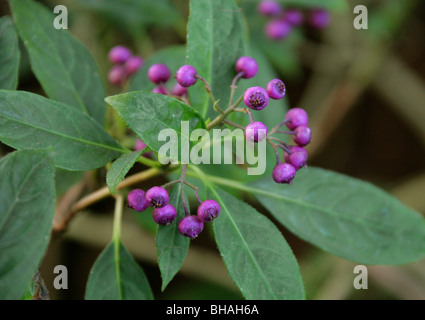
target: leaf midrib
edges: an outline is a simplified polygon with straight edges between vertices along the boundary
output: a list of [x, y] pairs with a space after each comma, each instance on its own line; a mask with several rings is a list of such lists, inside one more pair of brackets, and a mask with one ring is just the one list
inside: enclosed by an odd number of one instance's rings
[[114, 263], [115, 269], [116, 281], [118, 292], [119, 300], [123, 300], [123, 288], [121, 278], [121, 269], [120, 271], [121, 266], [121, 262], [120, 249], [121, 251], [120, 244], [120, 239], [114, 239], [114, 256], [115, 260]]
[[[31, 168], [30, 172], [28, 173], [24, 179], [24, 180], [19, 186], [15, 193], [17, 195], [18, 195], [22, 192], [21, 191], [26, 185], [29, 179], [42, 163], [44, 163], [46, 156], [39, 160], [41, 161], [39, 162]], [[15, 197], [15, 200], [12, 205], [9, 209], [6, 214], [6, 216], [10, 216], [10, 215], [16, 206], [17, 203], [16, 198], [18, 197]], [[7, 218], [1, 226], [0, 225], [0, 229], [1, 231], [8, 220]]]
[[[302, 207], [310, 208], [324, 213], [329, 216], [344, 219], [354, 223], [358, 225], [364, 226], [366, 224], [362, 220], [356, 219], [352, 216], [343, 215], [343, 216], [335, 214], [334, 215], [334, 211], [328, 209], [323, 207], [318, 206], [308, 202], [302, 202], [298, 199], [290, 198], [283, 194], [277, 194], [270, 190], [265, 190], [260, 187], [256, 189], [249, 186], [224, 179], [221, 178], [215, 179], [217, 177], [211, 176], [206, 176], [214, 182], [247, 192], [248, 192], [256, 196], [261, 195], [276, 199], [277, 200], [281, 200], [298, 205]], [[385, 227], [380, 228], [380, 225], [374, 224], [368, 224], [368, 227], [371, 227], [378, 231], [387, 230]]]
[[60, 137], [79, 142], [79, 143], [84, 144], [90, 145], [117, 152], [124, 153], [126, 152], [126, 150], [119, 148], [117, 148], [103, 144], [97, 143], [92, 141], [79, 139], [75, 137], [74, 137], [44, 128], [35, 125], [28, 122], [21, 121], [15, 118], [10, 116], [6, 116], [4, 113], [0, 113], [0, 117], [3, 117], [9, 120], [9, 121], [13, 121], [21, 124], [27, 126], [31, 127], [35, 129], [49, 133]]
[[230, 214], [228, 209], [223, 200], [212, 185], [208, 183], [208, 186], [210, 189], [220, 201], [227, 216], [231, 222], [233, 227], [242, 241], [243, 244], [246, 248], [253, 263], [261, 277], [267, 285], [266, 286], [267, 288], [270, 292], [274, 299], [277, 299], [271, 287], [267, 278], [262, 271], [261, 267], [258, 264], [243, 236], [240, 232], [234, 220]]

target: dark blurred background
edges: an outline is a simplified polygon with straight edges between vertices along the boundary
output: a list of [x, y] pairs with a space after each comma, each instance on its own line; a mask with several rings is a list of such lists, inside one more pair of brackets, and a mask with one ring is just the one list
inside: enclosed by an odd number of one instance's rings
[[[258, 1], [240, 1], [253, 41], [258, 43], [279, 75], [287, 85], [289, 106], [307, 109], [310, 115], [314, 138], [309, 149], [310, 154], [309, 164], [329, 169], [372, 182], [398, 197], [403, 203], [425, 214], [425, 2], [410, 0], [349, 0], [347, 10], [331, 11], [332, 23], [323, 32], [304, 28], [280, 43], [265, 39], [263, 32], [265, 21], [255, 13]], [[126, 45], [146, 59], [159, 49], [174, 44], [184, 44], [189, 3], [183, 0], [151, 1], [153, 14], [131, 10], [115, 1], [116, 6], [106, 9], [100, 5], [101, 0], [47, 0], [42, 2], [51, 8], [58, 4], [67, 5], [70, 16], [70, 31], [93, 53], [103, 76], [109, 95], [117, 91], [106, 84], [106, 76], [110, 67], [107, 57], [108, 49], [117, 44]], [[241, 299], [242, 297], [228, 275], [213, 241], [209, 229], [191, 244], [188, 256], [181, 270], [163, 294], [160, 290], [161, 280], [157, 265], [154, 238], [155, 227], [148, 215], [140, 216], [128, 211], [124, 215], [123, 242], [146, 271], [156, 299]], [[353, 285], [353, 263], [326, 253], [306, 243], [280, 227], [298, 259], [309, 299], [425, 299], [425, 261], [399, 267], [369, 266], [369, 290], [354, 290]], [[107, 199], [91, 207], [89, 212], [79, 213], [63, 235], [54, 234], [48, 251], [40, 270], [52, 299], [82, 299], [89, 271], [99, 253], [109, 241], [112, 228], [113, 200]], [[44, 94], [31, 70], [23, 45], [19, 89]], [[67, 265], [69, 272], [69, 289], [58, 291], [53, 288], [53, 267], [59, 264]], [[369, 30], [355, 30], [353, 26], [353, 7], [358, 4], [366, 5], [369, 10]], [[104, 185], [105, 171], [88, 173], [94, 180], [93, 189]], [[59, 192], [64, 192], [82, 176], [65, 178], [60, 184]], [[9, 14], [7, 1], [0, 1], [0, 16]], [[160, 184], [164, 180], [156, 180], [140, 187]], [[1, 155], [11, 150], [1, 144], [0, 149]], [[143, 165], [135, 165], [133, 172], [143, 169]], [[252, 202], [262, 212], [266, 211], [257, 204]]]

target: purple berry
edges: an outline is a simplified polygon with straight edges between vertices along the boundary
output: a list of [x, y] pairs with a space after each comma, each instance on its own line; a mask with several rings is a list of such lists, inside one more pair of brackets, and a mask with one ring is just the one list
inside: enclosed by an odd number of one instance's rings
[[172, 205], [168, 204], [161, 208], [154, 208], [153, 211], [152, 216], [155, 222], [161, 225], [168, 225], [172, 223], [176, 218], [177, 214], [176, 210]]
[[124, 68], [120, 65], [115, 65], [109, 72], [108, 77], [108, 81], [115, 86], [120, 86], [126, 81], [127, 77], [127, 75]]
[[290, 33], [292, 29], [291, 25], [287, 22], [284, 20], [274, 20], [270, 22], [266, 25], [266, 27], [265, 32], [266, 36], [274, 40], [280, 40], [286, 38]]
[[163, 86], [159, 86], [155, 87], [152, 91], [153, 93], [164, 94], [162, 95], [167, 95], [168, 93], [165, 87]]
[[290, 184], [294, 178], [296, 174], [296, 170], [294, 166], [288, 163], [281, 163], [276, 165], [273, 171], [272, 175], [275, 182], [280, 183], [285, 183]]
[[182, 96], [187, 96], [188, 92], [188, 90], [187, 88], [182, 86], [178, 83], [177, 82], [173, 88], [172, 93], [173, 95], [181, 97]]
[[258, 65], [256, 61], [256, 60], [251, 57], [243, 56], [245, 57], [240, 57], [237, 61], [235, 67], [237, 73], [243, 73], [242, 78], [248, 79], [252, 78], [257, 74], [258, 70]]
[[139, 212], [143, 212], [144, 211], [148, 208], [148, 204], [145, 198], [145, 194], [144, 190], [140, 189], [135, 189], [131, 191], [130, 191], [127, 196], [128, 206]]
[[169, 196], [167, 191], [164, 188], [156, 186], [154, 187], [153, 187], [147, 191], [145, 197], [147, 202], [149, 206], [151, 206], [155, 208], [160, 208], [164, 207], [168, 204], [169, 200]]
[[268, 132], [268, 128], [261, 122], [253, 122], [248, 125], [247, 126], [245, 130], [245, 136], [248, 141], [252, 142], [256, 142], [256, 143], [264, 140], [267, 136]]
[[295, 130], [298, 126], [303, 125], [307, 125], [308, 123], [308, 115], [306, 111], [300, 108], [294, 108], [290, 110], [286, 114], [285, 118], [286, 122], [286, 126], [291, 130]]
[[286, 87], [282, 80], [276, 79], [274, 79], [268, 83], [266, 88], [268, 93], [269, 97], [276, 100], [281, 99], [285, 96], [286, 91]]
[[197, 214], [198, 218], [204, 222], [210, 222], [216, 219], [219, 215], [221, 209], [219, 205], [216, 201], [210, 199], [203, 202], [199, 205], [197, 210]]
[[185, 65], [181, 67], [180, 67], [176, 73], [176, 79], [179, 84], [184, 87], [189, 87], [195, 84], [197, 80], [197, 72], [195, 68], [193, 66], [189, 65]]
[[203, 229], [204, 225], [203, 221], [198, 218], [198, 216], [192, 215], [188, 216], [187, 216], [180, 221], [178, 225], [178, 229], [181, 234], [186, 237], [193, 239], [197, 237]]
[[124, 66], [126, 71], [128, 75], [132, 75], [138, 71], [141, 67], [143, 64], [143, 60], [142, 58], [137, 56], [133, 56], [126, 62]]
[[294, 142], [300, 146], [305, 146], [310, 143], [311, 139], [311, 130], [308, 126], [302, 125], [303, 126], [299, 126], [295, 129]]
[[300, 10], [296, 9], [287, 9], [284, 14], [284, 20], [288, 23], [293, 26], [300, 26], [304, 21], [304, 16], [302, 12]]
[[[291, 154], [297, 152], [305, 152], [307, 155], [307, 150], [305, 148], [295, 145], [289, 147], [289, 152], [290, 150]], [[286, 152], [285, 151], [284, 156], [285, 162], [289, 162], [289, 159], [290, 153]]]
[[306, 165], [308, 158], [308, 153], [303, 147], [297, 146], [291, 146], [290, 149], [291, 153], [290, 154], [286, 152], [285, 151], [284, 157], [286, 162], [293, 165], [297, 171], [301, 168], [306, 166]]
[[131, 56], [131, 51], [127, 48], [123, 46], [114, 46], [109, 52], [108, 57], [111, 62], [115, 64], [122, 64], [126, 62]]
[[327, 27], [330, 23], [331, 19], [331, 17], [328, 11], [324, 9], [315, 9], [310, 12], [309, 21], [312, 27], [313, 27], [317, 29], [323, 29]]
[[268, 104], [269, 100], [269, 97], [267, 91], [261, 87], [255, 86], [257, 87], [252, 87], [246, 90], [244, 96], [244, 103], [250, 108], [254, 110], [261, 110], [265, 108]]
[[282, 12], [282, 8], [280, 4], [278, 2], [271, 0], [262, 0], [258, 6], [258, 9], [259, 13], [265, 16], [274, 16], [278, 15]]
[[146, 149], [146, 145], [141, 139], [137, 138], [134, 148], [135, 151], [139, 151], [144, 149], [145, 147]]
[[149, 68], [148, 72], [148, 76], [151, 81], [156, 84], [159, 84], [167, 82], [169, 80], [171, 73], [169, 69], [166, 65], [162, 64], [154, 64]]

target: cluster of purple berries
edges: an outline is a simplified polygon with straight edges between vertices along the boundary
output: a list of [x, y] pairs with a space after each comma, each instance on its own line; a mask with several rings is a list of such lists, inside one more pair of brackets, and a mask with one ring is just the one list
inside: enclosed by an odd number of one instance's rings
[[323, 29], [329, 25], [331, 18], [329, 13], [327, 10], [319, 8], [314, 9], [304, 12], [302, 10], [294, 8], [283, 9], [279, 3], [273, 0], [262, 0], [258, 6], [258, 13], [271, 19], [267, 24], [265, 28], [265, 33], [268, 38], [275, 40], [280, 40], [286, 38], [291, 32], [293, 28], [300, 26], [307, 20], [309, 25], [316, 29]]
[[[129, 192], [127, 198], [129, 208], [130, 207], [138, 212], [143, 212], [149, 207], [153, 207], [153, 211], [152, 215], [155, 222], [161, 225], [169, 225], [177, 218], [177, 211], [169, 202], [169, 195], [166, 189], [156, 186], [149, 189], [145, 194], [145, 191], [141, 189], [135, 189]], [[197, 215], [191, 215], [187, 214], [184, 218], [179, 221], [178, 225], [178, 229], [181, 235], [193, 239], [197, 237], [204, 228], [204, 223], [213, 221], [219, 216], [220, 210], [219, 204], [214, 200], [209, 199], [200, 203], [197, 209]]]
[[290, 131], [279, 131], [277, 132], [293, 135], [293, 140], [297, 145], [290, 146], [283, 142], [277, 146], [284, 150], [284, 157], [285, 163], [281, 162], [277, 153], [277, 164], [274, 169], [272, 175], [275, 182], [280, 183], [286, 183], [290, 184], [294, 178], [298, 170], [307, 165], [308, 153], [304, 147], [310, 143], [311, 139], [311, 130], [308, 126], [308, 116], [305, 110], [298, 108], [294, 108], [288, 111], [283, 122]]
[[[284, 120], [278, 127], [274, 132], [293, 135], [293, 140], [297, 145], [291, 146], [276, 138], [278, 147], [282, 148], [285, 152], [284, 158], [286, 162], [282, 164], [276, 150], [277, 160], [277, 164], [273, 172], [273, 179], [278, 183], [291, 183], [295, 176], [297, 170], [305, 166], [308, 158], [308, 153], [303, 147], [309, 144], [311, 140], [311, 130], [308, 126], [308, 116], [304, 109], [297, 108], [292, 108], [286, 115]], [[247, 89], [244, 94], [244, 102], [247, 107], [253, 110], [261, 110], [267, 107], [270, 98], [278, 100], [284, 98], [286, 91], [286, 87], [283, 81], [279, 79], [273, 79], [267, 85], [266, 89], [256, 86]], [[252, 114], [249, 110], [251, 121], [245, 128], [245, 136], [248, 141], [257, 143], [267, 138], [269, 133], [267, 126], [263, 123], [258, 121], [254, 121]], [[241, 57], [236, 64], [236, 72], [252, 77], [256, 75], [258, 68], [256, 61], [250, 57]], [[285, 124], [290, 131], [278, 131], [277, 129]]]
[[[270, 98], [277, 100], [282, 99], [286, 93], [286, 86], [282, 80], [278, 79], [273, 79], [267, 85], [265, 89], [258, 86], [251, 87], [246, 90], [243, 96], [243, 100], [248, 109], [244, 109], [250, 116], [250, 122], [245, 129], [245, 137], [248, 141], [258, 143], [267, 138], [276, 151], [277, 164], [273, 172], [273, 179], [278, 183], [291, 183], [295, 176], [297, 170], [305, 166], [308, 158], [308, 153], [303, 147], [310, 143], [311, 139], [311, 130], [308, 126], [308, 115], [303, 109], [297, 108], [291, 109], [286, 115], [284, 120], [277, 128], [273, 129], [273, 133], [281, 133], [293, 135], [293, 140], [296, 145], [292, 146], [274, 137], [269, 137], [269, 132], [267, 127], [264, 123], [254, 120], [252, 113], [249, 109], [256, 111], [262, 110], [267, 107]], [[258, 64], [254, 58], [247, 56], [243, 56], [238, 59], [235, 65], [235, 70], [237, 74], [234, 80], [234, 86], [239, 78], [249, 79], [255, 77], [258, 72]], [[175, 76], [178, 88], [186, 89], [185, 94], [187, 94], [187, 88], [195, 84], [198, 79], [204, 80], [192, 65], [184, 65], [177, 70]], [[166, 65], [160, 64], [156, 64], [151, 67], [148, 72], [148, 76], [151, 81], [159, 85], [153, 91], [164, 94], [169, 94], [163, 85], [169, 80], [171, 72]], [[281, 162], [277, 149], [277, 146], [285, 151], [285, 163]], [[285, 124], [290, 131], [279, 131], [278, 129]], [[277, 140], [276, 144], [271, 140]], [[176, 95], [174, 89], [172, 94]]]
[[[148, 73], [148, 77], [150, 81], [157, 85], [152, 91], [152, 92], [161, 94], [166, 95], [172, 95], [178, 97], [186, 97], [188, 93], [187, 89], [188, 85], [186, 85], [188, 80], [186, 78], [186, 82], [181, 82], [177, 81], [177, 82], [170, 93], [166, 86], [167, 81], [170, 80], [171, 72], [167, 65], [163, 64], [154, 64], [149, 68]], [[179, 72], [177, 70], [176, 77]]]
[[132, 55], [131, 51], [127, 48], [123, 46], [114, 46], [110, 51], [108, 55], [110, 62], [114, 65], [109, 72], [108, 77], [110, 83], [116, 86], [121, 86], [135, 73], [141, 68], [144, 62], [141, 57]]

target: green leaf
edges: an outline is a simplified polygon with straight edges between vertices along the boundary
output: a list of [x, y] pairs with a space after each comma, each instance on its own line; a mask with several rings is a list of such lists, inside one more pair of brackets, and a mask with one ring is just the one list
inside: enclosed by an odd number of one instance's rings
[[96, 121], [74, 108], [29, 92], [0, 90], [0, 141], [17, 149], [35, 149], [52, 147], [55, 166], [65, 169], [79, 171], [94, 169], [102, 166], [125, 151], [120, 146]]
[[304, 288], [296, 259], [281, 233], [273, 223], [250, 206], [225, 192], [210, 186], [213, 198], [220, 203], [221, 211], [220, 215], [213, 223], [215, 237], [217, 244], [230, 276], [247, 299], [263, 299], [267, 300], [276, 299], [305, 299]]
[[82, 180], [84, 175], [84, 172], [80, 171], [70, 171], [58, 168], [57, 168], [55, 172], [55, 182], [56, 196], [59, 197], [65, 193], [70, 188]]
[[107, 173], [106, 180], [108, 186], [111, 193], [113, 194], [118, 184], [123, 180], [125, 176], [140, 156], [144, 150], [139, 150], [141, 151], [136, 151], [123, 155], [114, 162], [111, 166]]
[[108, 19], [118, 27], [123, 28], [131, 34], [140, 33], [140, 29], [146, 26], [153, 25], [168, 26], [172, 26], [180, 22], [182, 18], [170, 2], [169, 0], [122, 0], [118, 1], [114, 0], [78, 0], [79, 4], [90, 10], [100, 14]]
[[397, 265], [419, 260], [425, 256], [425, 219], [393, 197], [371, 184], [326, 170], [310, 167], [299, 171], [292, 185], [278, 185], [269, 176], [253, 184], [252, 191], [260, 202], [276, 219], [301, 238], [331, 253], [356, 262], [366, 264], [384, 264]]
[[56, 30], [53, 25], [55, 15], [40, 4], [31, 0], [11, 0], [10, 3], [14, 19], [19, 33], [28, 51], [32, 68], [38, 80], [49, 97], [55, 100], [66, 103], [88, 114], [103, 126], [106, 107], [103, 100], [105, 96], [103, 85], [94, 59], [85, 47], [65, 30]]
[[93, 266], [90, 272], [85, 295], [85, 300], [153, 300], [153, 295], [149, 283], [142, 269], [119, 240], [116, 242], [111, 242], [100, 255]]
[[348, 8], [348, 4], [346, 0], [277, 0], [285, 6], [291, 6], [309, 8], [315, 8], [317, 7], [332, 10], [347, 10]]
[[24, 293], [42, 259], [48, 244], [55, 206], [54, 167], [48, 152], [41, 150], [25, 150], [13, 152], [0, 160], [0, 288], [0, 299], [20, 299]]
[[[191, 130], [198, 128], [205, 128], [204, 122], [201, 116], [189, 106], [177, 99], [165, 95], [148, 92], [138, 91], [109, 97], [105, 99], [117, 112], [145, 144], [153, 150], [158, 152], [159, 150], [166, 142], [162, 141], [158, 141], [159, 132], [164, 129], [174, 129], [180, 142], [184, 139], [189, 140]], [[186, 133], [183, 128], [181, 121], [188, 121], [190, 129]]]
[[161, 272], [162, 282], [161, 290], [164, 291], [166, 287], [180, 269], [184, 261], [189, 248], [190, 239], [181, 235], [178, 230], [178, 222], [185, 217], [185, 213], [181, 198], [182, 188], [181, 184], [178, 184], [173, 190], [171, 194], [169, 203], [177, 209], [177, 218], [173, 224], [166, 226], [159, 225], [156, 236], [156, 241], [158, 260], [158, 264]]
[[[171, 71], [171, 74], [174, 75], [177, 70], [183, 65], [185, 64], [186, 54], [186, 47], [181, 45], [177, 46], [171, 46], [166, 48], [159, 51], [145, 62], [140, 70], [135, 74], [131, 80], [130, 91], [137, 91], [141, 90], [146, 91], [151, 91], [156, 85], [152, 83], [149, 79], [147, 75], [149, 68], [154, 64], [162, 63], [168, 66]], [[176, 82], [174, 77], [171, 77], [167, 84], [168, 89], [171, 91]]]
[[16, 89], [18, 80], [18, 71], [19, 67], [20, 53], [18, 45], [18, 39], [16, 30], [11, 19], [7, 16], [0, 18], [0, 89]]
[[[240, 11], [234, 0], [192, 0], [190, 3], [190, 15], [188, 25], [187, 48], [187, 63], [194, 66], [197, 70], [198, 74], [208, 81], [216, 99], [220, 99], [222, 107], [227, 104], [230, 94], [230, 86], [234, 77], [236, 76], [235, 65], [237, 59], [243, 55], [245, 34], [244, 27]], [[188, 89], [192, 106], [202, 115], [206, 118], [210, 117], [211, 119], [216, 115], [202, 81], [198, 80], [196, 85]]]

